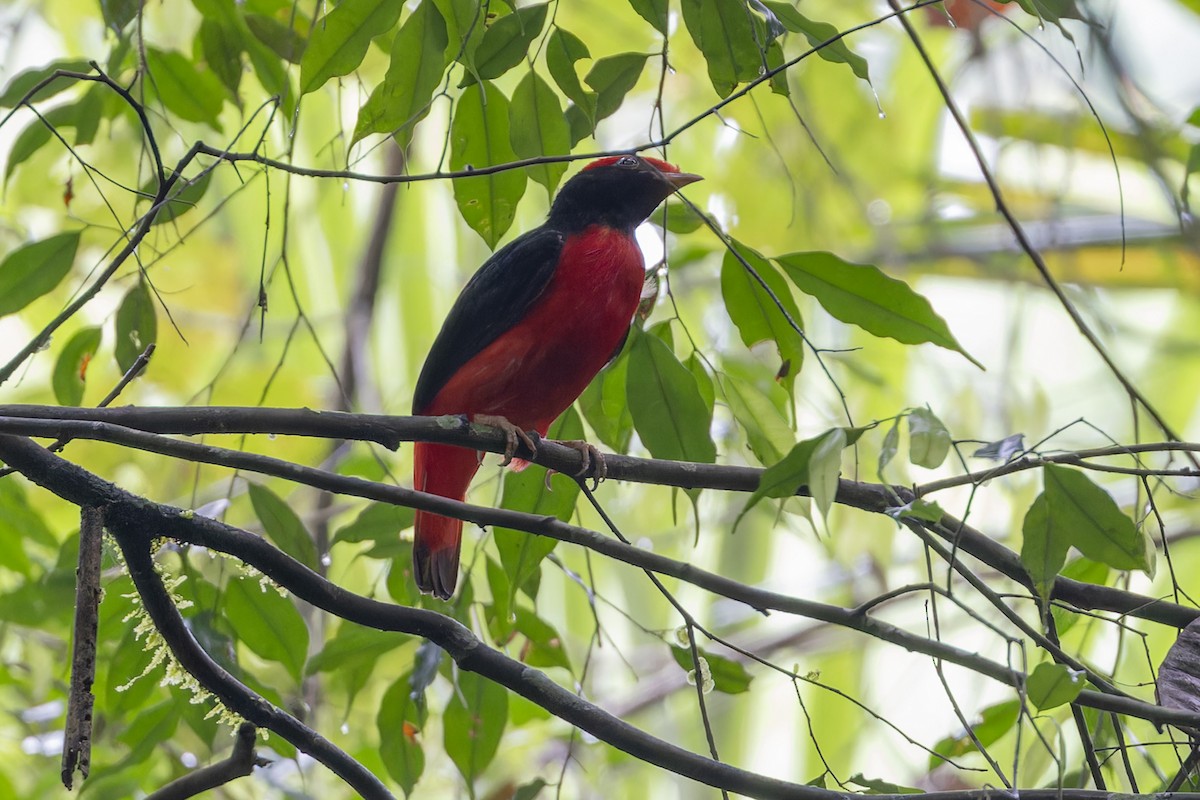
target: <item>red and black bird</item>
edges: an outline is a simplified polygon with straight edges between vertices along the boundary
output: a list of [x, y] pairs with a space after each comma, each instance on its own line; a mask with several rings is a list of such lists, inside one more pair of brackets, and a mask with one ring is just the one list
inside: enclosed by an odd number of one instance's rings
[[[468, 282], [452, 308], [427, 357], [416, 386], [412, 411], [418, 415], [465, 415], [473, 421], [502, 427], [508, 435], [507, 464], [519, 438], [532, 448], [527, 429], [544, 435], [549, 425], [580, 395], [595, 375], [619, 351], [635, 314], [645, 276], [645, 263], [633, 233], [667, 196], [701, 178], [656, 159], [627, 155], [593, 161], [561, 188], [544, 224], [516, 238], [489, 258]], [[418, 510], [415, 523], [414, 574], [419, 590], [448, 600], [457, 583], [462, 521]], [[414, 457], [414, 488], [461, 501], [480, 463], [474, 450], [418, 442]]]

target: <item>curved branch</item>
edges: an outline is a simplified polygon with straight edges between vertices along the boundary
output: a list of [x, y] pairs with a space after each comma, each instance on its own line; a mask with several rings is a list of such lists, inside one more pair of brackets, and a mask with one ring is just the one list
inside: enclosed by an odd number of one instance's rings
[[339, 617], [369, 627], [425, 637], [444, 649], [462, 669], [477, 673], [529, 699], [569, 723], [642, 760], [693, 780], [759, 798], [793, 798], [797, 800], [847, 800], [845, 795], [805, 785], [788, 783], [710, 760], [655, 737], [615, 717], [554, 683], [545, 675], [485, 645], [457, 620], [431, 611], [388, 604], [363, 597], [327, 581], [262, 538], [216, 521], [137, 497], [19, 437], [0, 435], [0, 457], [38, 484], [73, 503], [106, 507], [106, 524], [124, 549], [131, 573], [153, 619], [171, 642], [185, 645], [176, 653], [182, 665], [235, 711], [255, 723], [276, 731], [297, 721], [253, 695], [248, 697], [237, 688], [245, 689], [196, 645], [153, 569], [150, 553], [151, 537], [162, 536], [210, 548], [240, 558], [300, 598]]
[[255, 748], [256, 727], [247, 721], [238, 727], [233, 748], [228, 758], [221, 761], [196, 770], [166, 785], [146, 796], [145, 800], [184, 800], [226, 784], [238, 778], [250, 776], [255, 766], [266, 766], [270, 761], [257, 755]]
[[[492, 427], [470, 425], [462, 417], [400, 417], [291, 409], [223, 407], [195, 408], [67, 408], [52, 406], [0, 405], [0, 430], [30, 436], [87, 438], [112, 442], [176, 457], [238, 467], [309, 484], [304, 468], [264, 457], [156, 437], [136, 436], [137, 431], [186, 434], [217, 433], [284, 434], [373, 441], [395, 450], [402, 441], [430, 441], [501, 453], [505, 450], [505, 436]], [[760, 468], [671, 461], [605, 454], [607, 475], [612, 480], [740, 492], [754, 492], [764, 471]], [[1084, 609], [1112, 611], [1183, 629], [1200, 615], [1197, 609], [1115, 588], [1059, 577], [1055, 581], [1052, 597]], [[1016, 553], [980, 531], [948, 515], [933, 530], [965, 552], [1030, 589], [1034, 585]], [[915, 494], [908, 489], [841, 479], [836, 498], [837, 503], [877, 514], [913, 501]], [[542, 441], [536, 455], [518, 451], [518, 456], [565, 474], [577, 474], [582, 466], [580, 452], [551, 441]], [[347, 479], [318, 472], [326, 482], [314, 487], [341, 486], [332, 490], [424, 509], [412, 493], [379, 497], [361, 494]], [[465, 517], [464, 506], [438, 497], [437, 512], [478, 522], [484, 517]], [[542, 528], [531, 528], [520, 514], [498, 524], [555, 537]], [[388, 492], [395, 488], [361, 482]], [[470, 507], [475, 512], [488, 513], [496, 510]], [[1135, 445], [1126, 449], [1152, 448], [1157, 445]]]
[[[116, 430], [132, 442], [148, 437], [147, 446], [167, 444], [162, 450], [189, 450], [195, 460], [228, 465], [300, 482], [317, 488], [462, 518], [477, 524], [508, 527], [579, 545], [618, 561], [678, 579], [762, 611], [773, 610], [823, 621], [858, 631], [909, 650], [958, 664], [1005, 684], [1019, 688], [1025, 675], [961, 648], [919, 636], [854, 610], [794, 597], [748, 585], [624, 543], [550, 517], [477, 506], [394, 486], [338, 475], [265, 457], [154, 437], [140, 432]], [[138, 523], [187, 543], [212, 548], [242, 558], [313, 604], [328, 609], [289, 582], [311, 574], [298, 564], [283, 571], [292, 578], [284, 580], [254, 559], [265, 559], [281, 570], [276, 561], [284, 556], [263, 539], [188, 512], [139, 500], [148, 509], [164, 509], [156, 516]], [[72, 493], [74, 484], [95, 480], [128, 503], [131, 495], [38, 447], [29, 439], [0, 435], [0, 457], [36, 482], [74, 503], [89, 504], [94, 492]], [[1120, 701], [1121, 711], [1159, 723], [1190, 727], [1200, 726], [1200, 715], [1167, 709], [1132, 698], [1085, 691], [1078, 697], [1081, 704], [1114, 711], [1113, 700]], [[160, 515], [194, 521], [196, 526], [164, 528]], [[358, 597], [329, 583], [337, 598]], [[73, 481], [61, 480], [61, 473], [71, 473]], [[432, 634], [402, 629], [432, 639]], [[227, 458], [215, 462], [214, 452]], [[380, 627], [368, 620], [361, 624]]]
[[[376, 776], [345, 752], [291, 715], [273, 705], [244, 685], [211, 658], [195, 639], [155, 569], [151, 552], [153, 527], [145, 527], [149, 518], [133, 524], [124, 513], [124, 503], [137, 500], [107, 483], [108, 493], [92, 492], [98, 501], [107, 502], [107, 528], [116, 538], [124, 556], [128, 571], [141, 598], [144, 607], [180, 665], [229, 709], [258, 726], [269, 729], [334, 772], [368, 800], [392, 800], [393, 796]], [[103, 483], [99, 478], [79, 470], [72, 478], [94, 482], [93, 490]], [[114, 503], [113, 493], [126, 495]]]

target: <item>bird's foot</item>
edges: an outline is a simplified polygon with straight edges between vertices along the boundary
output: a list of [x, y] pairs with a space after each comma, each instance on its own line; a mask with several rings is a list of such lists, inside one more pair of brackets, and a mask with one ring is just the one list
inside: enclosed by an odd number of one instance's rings
[[582, 458], [582, 467], [573, 477], [577, 479], [590, 478], [593, 482], [593, 491], [607, 476], [607, 465], [603, 455], [594, 445], [582, 440], [565, 440], [558, 443], [578, 451]]
[[503, 460], [500, 466], [507, 466], [512, 462], [519, 442], [524, 444], [532, 455], [536, 456], [537, 446], [530, 434], [512, 423], [507, 418], [498, 415], [478, 414], [472, 417], [473, 422], [498, 428], [506, 435], [506, 443]]

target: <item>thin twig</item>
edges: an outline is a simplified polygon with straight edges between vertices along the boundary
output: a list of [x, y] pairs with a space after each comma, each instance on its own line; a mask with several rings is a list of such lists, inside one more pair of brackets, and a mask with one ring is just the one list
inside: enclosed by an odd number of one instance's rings
[[252, 723], [245, 722], [238, 726], [231, 754], [224, 760], [196, 770], [166, 785], [146, 796], [145, 800], [184, 800], [217, 788], [239, 778], [251, 775], [255, 766], [265, 766], [271, 763], [269, 759], [258, 756], [255, 748], [257, 729]]

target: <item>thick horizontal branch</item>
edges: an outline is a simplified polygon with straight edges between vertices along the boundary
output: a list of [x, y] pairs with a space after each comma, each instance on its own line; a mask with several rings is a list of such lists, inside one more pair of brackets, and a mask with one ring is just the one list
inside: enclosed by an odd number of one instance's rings
[[[556, 518], [472, 505], [408, 489], [335, 474], [268, 457], [169, 439], [115, 426], [107, 426], [110, 441], [205, 463], [212, 463], [287, 479], [327, 491], [426, 510], [461, 518], [479, 525], [507, 527], [582, 546], [609, 558], [680, 580], [762, 611], [777, 611], [822, 621], [861, 632], [911, 651], [954, 663], [1016, 688], [1023, 684], [1023, 674], [978, 655], [940, 641], [922, 637], [854, 610], [794, 597], [750, 586], [655, 553], [648, 552], [587, 529], [562, 522]], [[1185, 714], [1128, 697], [1122, 711], [1162, 724], [1193, 726], [1200, 724], [1200, 715]], [[23, 449], [35, 448], [47, 458], [66, 464], [24, 439], [1, 438], [0, 459], [9, 461], [9, 442], [21, 442]], [[1082, 693], [1078, 702], [1108, 710], [1113, 698], [1091, 691]], [[0, 431], [6, 430], [8, 421], [0, 417]], [[106, 423], [86, 423], [96, 430]], [[212, 547], [181, 536], [180, 540]], [[34, 476], [12, 463], [34, 481]], [[84, 439], [84, 432], [74, 434]]]
[[[188, 443], [134, 437], [94, 423], [106, 422], [142, 431], [189, 435], [214, 433], [299, 435], [375, 442], [394, 450], [404, 441], [431, 441], [497, 453], [504, 452], [505, 436], [494, 428], [468, 424], [463, 417], [407, 417], [256, 407], [153, 408], [121, 407], [101, 409], [26, 405], [0, 405], [0, 431], [32, 436], [85, 438], [103, 440], [182, 458], [237, 466], [212, 453], [230, 451], [197, 451]], [[610, 480], [740, 492], [754, 492], [764, 471], [760, 468], [638, 458], [619, 454], [604, 455]], [[1118, 589], [1058, 577], [1052, 597], [1080, 608], [1125, 614], [1182, 629], [1200, 615], [1196, 609]], [[1016, 553], [993, 538], [947, 515], [934, 530], [966, 553], [1029, 588], [1034, 585]], [[912, 501], [916, 495], [907, 489], [841, 479], [836, 498], [837, 503], [876, 514]], [[583, 466], [578, 450], [545, 440], [536, 455], [521, 451], [517, 455], [564, 474], [576, 474]], [[304, 479], [274, 471], [238, 466], [305, 483]], [[454, 516], [461, 516], [454, 508], [428, 509]], [[409, 501], [388, 499], [406, 506]]]

